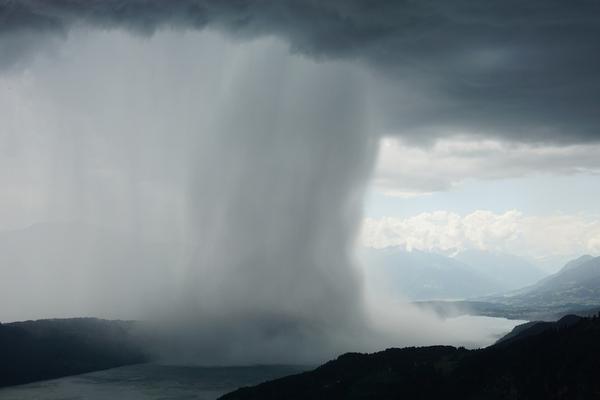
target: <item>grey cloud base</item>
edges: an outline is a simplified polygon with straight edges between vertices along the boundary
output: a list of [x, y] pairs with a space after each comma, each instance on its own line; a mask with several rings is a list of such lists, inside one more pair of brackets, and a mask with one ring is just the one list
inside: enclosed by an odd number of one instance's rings
[[321, 60], [332, 59], [360, 60], [385, 73], [394, 83], [375, 107], [381, 131], [422, 140], [457, 133], [501, 136], [518, 141], [573, 142], [597, 140], [600, 117], [596, 106], [600, 101], [600, 47], [598, 43], [600, 3], [592, 1], [477, 2], [411, 1], [191, 1], [166, 2], [157, 0], [59, 1], [22, 0], [0, 2], [0, 44], [4, 54], [0, 63], [7, 67], [44, 48], [44, 39], [67, 35], [73, 26], [90, 25], [100, 29], [126, 29], [138, 34], [150, 34], [160, 29], [195, 29], [214, 28], [243, 39], [269, 35], [283, 38], [293, 50]]

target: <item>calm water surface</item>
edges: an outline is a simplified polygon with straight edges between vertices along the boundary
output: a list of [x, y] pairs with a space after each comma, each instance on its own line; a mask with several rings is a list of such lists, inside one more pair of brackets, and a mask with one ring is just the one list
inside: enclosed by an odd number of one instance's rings
[[147, 400], [151, 399], [162, 400], [205, 400], [214, 399], [241, 386], [253, 385], [264, 381], [307, 370], [307, 367], [291, 366], [216, 367], [189, 367], [144, 364], [117, 368], [69, 377], [0, 389], [0, 400], [111, 400]]

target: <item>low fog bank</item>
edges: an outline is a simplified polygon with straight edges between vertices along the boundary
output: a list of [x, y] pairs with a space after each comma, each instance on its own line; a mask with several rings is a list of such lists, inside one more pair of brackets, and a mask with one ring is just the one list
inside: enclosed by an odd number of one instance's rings
[[426, 306], [413, 303], [394, 287], [369, 278], [364, 281], [365, 304], [368, 310], [368, 318], [373, 340], [369, 351], [376, 351], [381, 348], [410, 346], [445, 345], [460, 346], [468, 348], [478, 348], [485, 347], [494, 343], [516, 326], [527, 321], [475, 315], [467, 308], [449, 303], [446, 307], [446, 313], [442, 314], [433, 307]]

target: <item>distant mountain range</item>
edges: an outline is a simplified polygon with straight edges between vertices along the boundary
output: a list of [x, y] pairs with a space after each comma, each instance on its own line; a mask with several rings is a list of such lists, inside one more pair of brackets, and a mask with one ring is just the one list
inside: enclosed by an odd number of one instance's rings
[[593, 257], [586, 255], [569, 262], [558, 272], [545, 278], [530, 286], [500, 295], [486, 296], [459, 302], [423, 302], [417, 303], [423, 306], [432, 307], [442, 314], [455, 313], [458, 305], [464, 312], [474, 314], [533, 320], [537, 319], [552, 320], [570, 313], [577, 313], [583, 315], [594, 313], [600, 308], [600, 257]]
[[525, 259], [514, 255], [505, 253], [471, 249], [462, 251], [456, 254], [453, 259], [460, 261], [497, 282], [497, 284], [501, 286], [503, 291], [517, 289], [536, 282], [546, 276], [547, 274]]
[[498, 343], [485, 349], [471, 350], [446, 346], [436, 346], [416, 348], [390, 349], [372, 354], [348, 353], [311, 371], [278, 379], [252, 387], [242, 388], [223, 396], [220, 400], [244, 400], [357, 399], [470, 399], [503, 400], [507, 399], [550, 400], [595, 399], [600, 397], [600, 380], [598, 376], [600, 363], [600, 318], [581, 318], [569, 316], [555, 323], [531, 324], [517, 329]]
[[389, 247], [382, 249], [365, 249], [361, 254], [361, 260], [364, 266], [365, 273], [371, 284], [384, 285], [389, 292], [398, 294], [414, 300], [451, 299], [462, 299], [476, 297], [509, 291], [533, 284], [544, 276], [543, 272], [524, 259], [511, 255], [494, 252], [468, 250], [451, 257], [435, 253], [416, 250], [408, 251], [399, 247]]

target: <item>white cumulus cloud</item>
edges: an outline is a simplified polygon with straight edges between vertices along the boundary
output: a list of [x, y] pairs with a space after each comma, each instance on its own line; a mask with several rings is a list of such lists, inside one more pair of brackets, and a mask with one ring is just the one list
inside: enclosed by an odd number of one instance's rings
[[398, 246], [413, 250], [450, 252], [471, 249], [506, 252], [535, 259], [554, 256], [575, 256], [587, 253], [596, 254], [600, 253], [600, 217], [585, 215], [563, 215], [527, 216], [516, 210], [499, 213], [483, 210], [478, 210], [465, 215], [444, 211], [427, 212], [406, 218], [385, 217], [381, 218], [365, 218], [361, 237], [363, 246], [374, 248], [382, 248], [390, 246]]

